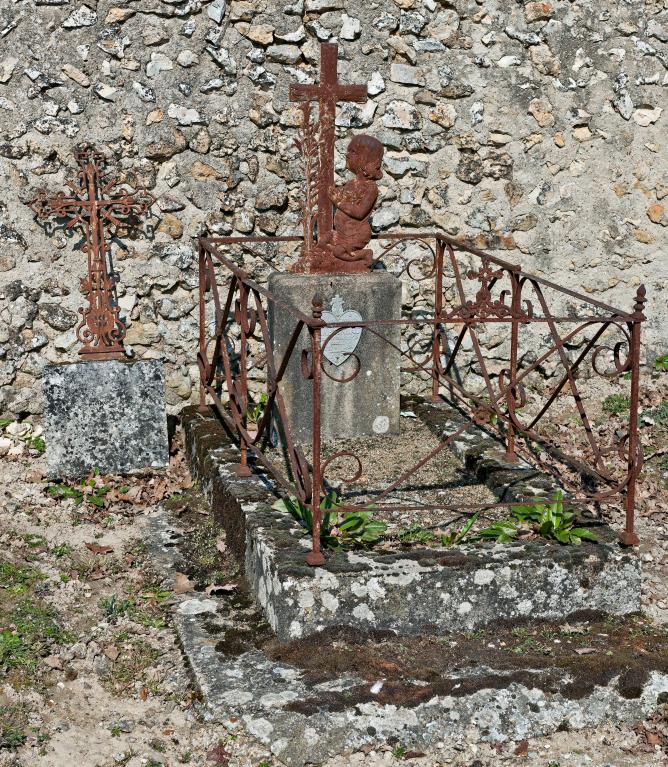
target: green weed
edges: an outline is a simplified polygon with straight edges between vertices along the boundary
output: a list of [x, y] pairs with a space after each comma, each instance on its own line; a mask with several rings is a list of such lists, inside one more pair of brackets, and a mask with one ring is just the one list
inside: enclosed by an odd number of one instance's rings
[[7, 589], [10, 593], [18, 595], [27, 592], [37, 581], [42, 580], [47, 576], [35, 569], [22, 567], [9, 563], [4, 562], [0, 564], [0, 588]]
[[579, 545], [585, 540], [596, 542], [596, 537], [589, 529], [575, 526], [576, 513], [564, 509], [563, 494], [558, 490], [551, 502], [537, 503], [530, 505], [516, 505], [511, 508], [512, 516], [479, 531], [475, 534], [476, 539], [493, 540], [497, 542], [508, 542], [516, 539], [523, 532], [532, 532], [544, 538], [556, 540], [560, 543]]
[[662, 425], [668, 423], [668, 400], [665, 400], [657, 407], [641, 413], [641, 418], [649, 417], [654, 423]]
[[247, 421], [253, 423], [257, 423], [262, 419], [266, 405], [268, 401], [268, 396], [266, 392], [263, 392], [260, 396], [259, 401], [256, 403], [249, 402], [246, 415], [247, 415]]
[[407, 542], [417, 542], [426, 543], [434, 540], [435, 536], [433, 532], [417, 524], [415, 524], [398, 532], [397, 536], [399, 540]]
[[47, 487], [47, 492], [51, 495], [57, 498], [74, 500], [75, 505], [79, 506], [84, 500], [88, 503], [97, 508], [102, 508], [105, 503], [105, 497], [111, 488], [104, 486], [96, 486], [95, 478], [87, 478], [82, 480], [78, 486], [61, 483], [56, 483]]
[[[358, 512], [339, 512], [338, 510], [342, 505], [336, 493], [332, 492], [325, 496], [321, 502], [320, 507], [323, 512], [321, 526], [320, 540], [322, 545], [333, 550], [340, 550], [344, 548], [369, 548], [379, 541], [387, 526], [384, 522], [372, 519], [372, 511]], [[271, 508], [288, 513], [304, 527], [307, 533], [312, 533], [312, 509], [294, 497], [277, 501]]]
[[448, 529], [445, 534], [441, 537], [442, 546], [450, 546], [468, 542], [476, 537], [468, 535], [476, 521], [479, 513], [476, 513], [467, 520], [459, 530], [452, 530]]
[[614, 394], [605, 398], [602, 405], [602, 409], [606, 412], [612, 415], [618, 415], [630, 409], [630, 400], [626, 395]]
[[63, 644], [68, 640], [68, 636], [61, 627], [55, 610], [31, 600], [21, 600], [9, 611], [0, 613], [0, 668], [11, 669], [23, 669], [30, 672], [35, 670], [39, 659], [48, 653], [53, 644]]

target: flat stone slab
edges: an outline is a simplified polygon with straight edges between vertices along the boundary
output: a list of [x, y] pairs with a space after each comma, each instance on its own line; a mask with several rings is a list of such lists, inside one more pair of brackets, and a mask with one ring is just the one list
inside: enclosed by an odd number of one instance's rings
[[167, 468], [169, 459], [163, 363], [155, 360], [128, 362], [107, 360], [45, 366], [43, 384], [45, 402], [44, 427], [48, 473], [54, 477], [79, 477], [97, 468], [103, 473], [125, 474], [150, 468], [154, 469]]
[[245, 563], [245, 575], [253, 595], [279, 639], [285, 641], [308, 636], [332, 627], [350, 626], [360, 630], [388, 630], [407, 635], [430, 631], [448, 632], [478, 629], [499, 620], [562, 619], [583, 610], [594, 610], [613, 615], [623, 615], [640, 611], [640, 559], [633, 550], [620, 548], [613, 531], [602, 525], [595, 529], [599, 542], [570, 547], [543, 540], [505, 544], [485, 543], [436, 549], [415, 545], [408, 550], [389, 553], [362, 550], [328, 553], [325, 566], [311, 569], [304, 560], [310, 544], [301, 527], [288, 515], [270, 508], [277, 497], [267, 477], [238, 478], [235, 471], [239, 456], [214, 418], [185, 417], [186, 440], [192, 468], [212, 502], [213, 511], [229, 531], [228, 538], [239, 559]]
[[[496, 625], [472, 633], [431, 634], [419, 637], [397, 637], [391, 632], [330, 629], [318, 635], [284, 644], [276, 642], [261, 612], [242, 590], [221, 597], [197, 592], [176, 596], [173, 620], [183, 650], [203, 699], [203, 715], [233, 733], [242, 726], [285, 764], [294, 767], [319, 764], [333, 756], [387, 743], [398, 743], [408, 749], [431, 750], [438, 742], [518, 741], [563, 730], [575, 730], [610, 723], [641, 721], [668, 699], [668, 636], [639, 618], [603, 619], [592, 614], [575, 616], [566, 624], [519, 621], [513, 626]], [[188, 535], [165, 512], [150, 519], [149, 552], [156, 569], [171, 582], [176, 572], [188, 572], [187, 554], [179, 554], [180, 539], [185, 543]]]
[[[329, 327], [322, 330], [323, 370], [321, 389], [321, 436], [324, 441], [345, 437], [398, 433], [400, 423], [400, 362], [401, 326], [376, 324], [369, 329], [351, 327], [337, 331]], [[401, 281], [386, 272], [379, 271], [366, 274], [293, 274], [275, 273], [269, 276], [268, 287], [283, 304], [291, 306], [311, 316], [313, 297], [317, 295], [324, 301], [322, 319], [328, 323], [395, 320], [401, 317]], [[304, 378], [301, 367], [301, 350], [310, 350], [310, 336], [305, 328], [301, 334], [280, 387], [285, 400], [292, 437], [295, 442], [309, 445], [312, 440], [312, 381]], [[270, 329], [277, 362], [282, 359], [297, 324], [297, 318], [281, 304], [269, 302]]]

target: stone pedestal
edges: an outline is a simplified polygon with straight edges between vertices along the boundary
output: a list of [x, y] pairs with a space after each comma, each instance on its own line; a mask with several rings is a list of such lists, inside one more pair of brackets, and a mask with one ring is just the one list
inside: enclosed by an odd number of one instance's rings
[[[351, 328], [338, 333], [325, 343], [332, 330], [322, 329], [322, 339], [325, 358], [321, 389], [321, 434], [323, 442], [348, 437], [370, 436], [400, 432], [400, 361], [401, 327], [397, 325], [373, 325], [371, 329]], [[401, 319], [401, 281], [386, 272], [371, 272], [367, 274], [272, 274], [269, 279], [269, 288], [278, 300], [311, 316], [313, 296], [319, 295], [323, 302], [323, 320], [330, 322], [365, 321]], [[312, 381], [303, 378], [300, 362], [302, 349], [310, 349], [309, 332], [304, 328], [281, 385], [288, 412], [293, 440], [303, 444], [310, 444], [312, 437]], [[296, 317], [286, 309], [270, 303], [269, 319], [277, 369], [284, 354], [297, 322]], [[357, 364], [352, 354], [359, 359], [360, 370], [351, 381], [341, 382], [355, 372]]]
[[79, 477], [97, 468], [102, 473], [128, 473], [149, 468], [167, 468], [169, 459], [163, 363], [153, 360], [129, 362], [108, 360], [45, 366], [43, 382], [45, 404], [44, 429], [48, 470], [51, 477]]

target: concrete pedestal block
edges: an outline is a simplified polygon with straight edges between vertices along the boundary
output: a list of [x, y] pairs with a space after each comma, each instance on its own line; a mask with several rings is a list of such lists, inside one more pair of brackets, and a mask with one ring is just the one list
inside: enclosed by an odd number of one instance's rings
[[163, 363], [153, 360], [131, 362], [107, 360], [45, 366], [43, 382], [45, 404], [44, 417], [44, 431], [49, 475], [55, 477], [79, 477], [97, 468], [103, 473], [128, 473], [149, 468], [167, 468], [169, 460]]
[[[321, 391], [321, 434], [323, 442], [340, 438], [379, 435], [400, 432], [400, 362], [401, 326], [378, 324], [369, 329], [350, 328], [333, 335], [327, 344], [327, 339], [334, 331], [324, 328], [322, 334], [324, 358]], [[323, 302], [323, 320], [330, 322], [393, 320], [401, 318], [401, 281], [386, 272], [372, 272], [367, 274], [272, 274], [269, 278], [269, 288], [281, 302], [311, 316], [313, 296], [319, 295]], [[310, 444], [312, 437], [312, 381], [303, 378], [300, 361], [302, 349], [310, 350], [309, 330], [303, 329], [280, 387], [286, 402], [292, 436], [297, 443]], [[270, 329], [278, 369], [298, 319], [285, 307], [270, 302], [269, 315]], [[355, 373], [358, 363], [360, 370], [352, 380], [343, 382]]]

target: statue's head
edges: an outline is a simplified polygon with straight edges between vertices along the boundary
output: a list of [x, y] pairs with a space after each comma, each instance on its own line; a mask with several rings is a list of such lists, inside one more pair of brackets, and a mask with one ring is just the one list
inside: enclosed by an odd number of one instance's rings
[[373, 137], [362, 134], [352, 138], [348, 147], [347, 156], [347, 165], [349, 170], [356, 175], [361, 174], [367, 178], [377, 180], [382, 177], [381, 167], [384, 149], [380, 141]]

